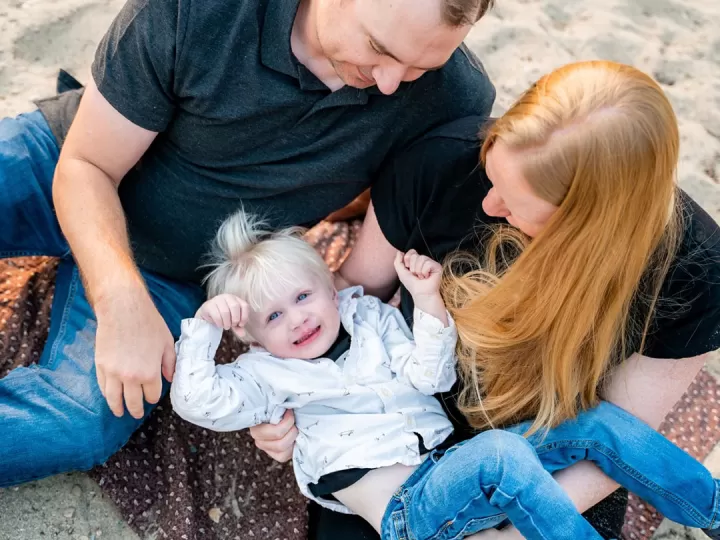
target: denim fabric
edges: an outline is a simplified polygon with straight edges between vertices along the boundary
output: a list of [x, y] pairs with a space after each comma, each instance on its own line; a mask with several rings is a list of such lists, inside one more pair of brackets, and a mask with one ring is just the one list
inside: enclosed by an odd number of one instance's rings
[[[59, 148], [42, 114], [38, 111], [0, 122], [0, 258], [30, 255], [50, 255], [60, 257], [48, 339], [37, 365], [17, 368], [0, 381], [0, 488], [63, 472], [88, 469], [103, 462], [124, 445], [143, 420], [136, 420], [127, 413], [119, 419], [113, 415], [99, 390], [94, 367], [94, 343], [97, 323], [88, 301], [78, 272], [55, 216], [51, 195], [53, 174], [59, 153]], [[178, 337], [180, 321], [194, 313], [204, 296], [200, 287], [175, 282], [147, 272], [142, 272], [156, 305], [174, 336]], [[146, 418], [153, 407], [146, 403]]]
[[443, 454], [436, 451], [393, 496], [384, 516], [382, 534], [383, 540], [444, 540], [457, 539], [497, 525], [508, 518], [527, 539], [594, 539], [600, 537], [576, 510], [568, 497], [552, 478], [551, 473], [583, 460], [593, 461], [609, 476], [650, 503], [670, 519], [689, 526], [713, 529], [718, 527], [720, 485], [704, 466], [641, 421], [614, 405], [603, 402], [598, 407], [580, 414], [576, 420], [566, 422], [554, 429], [523, 438], [530, 423], [517, 425], [506, 431], [490, 430], [453, 447]]

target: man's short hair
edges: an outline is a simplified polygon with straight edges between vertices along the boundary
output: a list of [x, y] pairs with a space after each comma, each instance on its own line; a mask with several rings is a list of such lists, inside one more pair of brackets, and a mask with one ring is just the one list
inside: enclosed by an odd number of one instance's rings
[[454, 27], [471, 25], [481, 19], [494, 4], [495, 0], [442, 0], [442, 17], [444, 22], [449, 25]]

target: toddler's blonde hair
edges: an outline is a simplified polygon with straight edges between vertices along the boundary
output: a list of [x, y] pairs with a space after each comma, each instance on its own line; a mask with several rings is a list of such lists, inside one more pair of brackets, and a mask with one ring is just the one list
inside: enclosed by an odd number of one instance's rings
[[327, 265], [314, 248], [301, 238], [304, 228], [292, 227], [276, 231], [270, 230], [266, 221], [255, 215], [247, 213], [242, 208], [223, 222], [218, 231], [208, 256], [208, 266], [213, 268], [204, 280], [210, 298], [225, 293], [233, 294], [245, 300], [253, 310], [258, 311], [284, 292], [300, 285], [302, 279], [315, 277], [332, 289], [333, 285], [332, 274]]

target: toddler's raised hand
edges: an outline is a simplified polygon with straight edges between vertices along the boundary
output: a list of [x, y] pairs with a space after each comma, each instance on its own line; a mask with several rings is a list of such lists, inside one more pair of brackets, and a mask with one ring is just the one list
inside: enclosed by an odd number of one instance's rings
[[245, 301], [234, 295], [230, 294], [221, 294], [206, 301], [198, 310], [195, 315], [195, 318], [202, 319], [226, 330], [233, 329], [241, 337], [244, 333], [244, 327], [247, 321], [249, 310], [249, 306]]
[[442, 266], [437, 262], [426, 256], [418, 254], [415, 250], [410, 250], [404, 254], [398, 251], [394, 262], [396, 271], [400, 280], [411, 295], [415, 298], [425, 296], [433, 296], [438, 294], [442, 272]]

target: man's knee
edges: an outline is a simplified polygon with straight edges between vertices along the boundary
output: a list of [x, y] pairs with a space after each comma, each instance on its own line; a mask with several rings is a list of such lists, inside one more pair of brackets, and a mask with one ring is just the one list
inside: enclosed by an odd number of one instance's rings
[[[26, 482], [61, 473], [89, 469], [103, 463], [126, 443], [141, 422], [125, 414], [121, 419], [114, 416], [100, 394], [91, 402], [87, 401], [79, 402], [71, 396], [68, 388], [55, 386], [52, 372], [39, 368], [18, 368], [0, 381], [0, 423], [3, 433], [3, 443], [0, 447], [0, 487]], [[77, 379], [75, 383], [89, 385], [95, 381]]]

